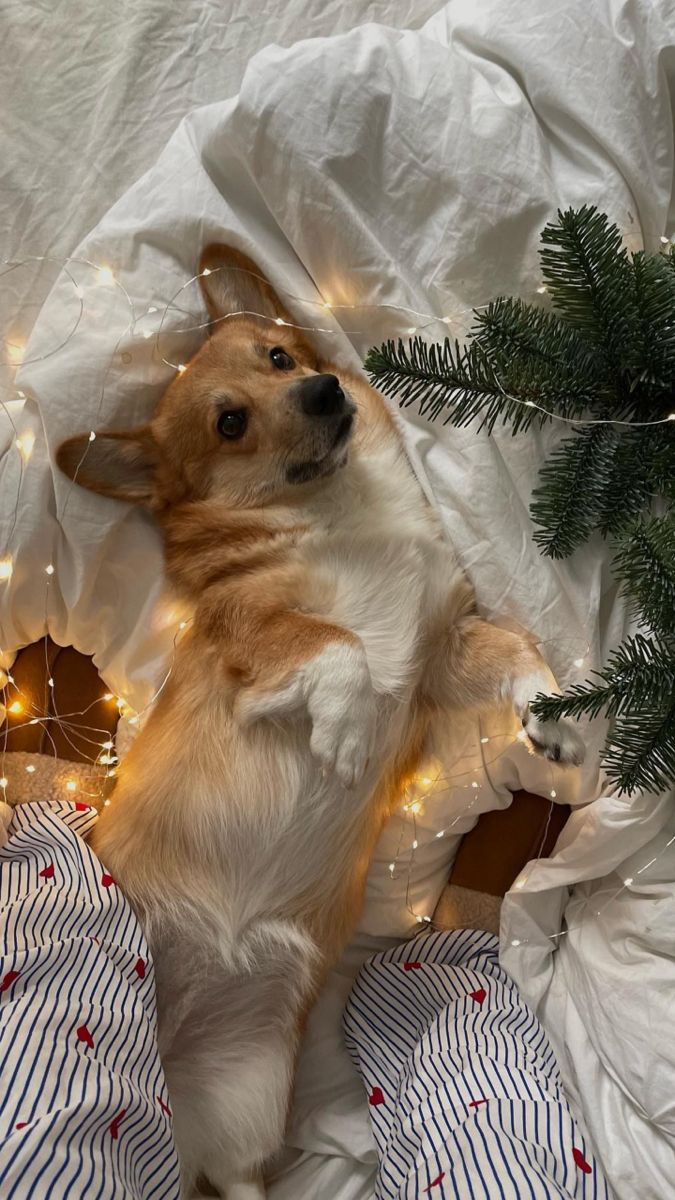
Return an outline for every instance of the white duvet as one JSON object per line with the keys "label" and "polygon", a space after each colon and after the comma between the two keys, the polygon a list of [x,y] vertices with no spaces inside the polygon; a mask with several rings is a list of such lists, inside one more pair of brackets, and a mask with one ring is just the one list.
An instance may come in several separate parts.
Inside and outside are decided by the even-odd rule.
{"label": "white duvet", "polygon": [[[217,238],[233,241],[261,263],[302,325],[322,325],[324,343],[339,359],[356,361],[372,343],[428,320],[408,310],[448,319],[452,335],[466,332],[470,308],[505,292],[536,297],[538,232],[559,207],[594,202],[620,224],[630,245],[656,248],[668,226],[673,172],[673,124],[669,88],[675,88],[675,6],[665,0],[552,0],[414,5],[319,7],[292,0],[282,20],[283,41],[329,31],[286,48],[271,44],[251,59],[232,99],[228,79],[238,86],[243,56],[274,39],[281,16],[271,11],[255,27],[242,25],[245,6],[232,5],[229,22],[213,18],[218,6],[186,4],[179,19],[172,6],[129,4],[128,23],[102,66],[98,97],[91,72],[79,100],[94,106],[104,163],[119,162],[126,146],[137,167],[136,123],[148,145],[148,115],[185,112],[205,98],[218,100],[186,115],[159,158],[111,209],[92,162],[74,180],[95,191],[81,202],[104,217],[73,255],[108,267],[131,299],[135,325],[123,290],[80,262],[70,268],[83,298],[83,318],[68,340],[80,306],[71,280],[61,274],[38,319],[3,424],[0,531],[15,566],[0,600],[1,644],[8,653],[45,632],[45,565],[54,563],[46,604],[51,636],[94,656],[110,687],[142,709],[160,681],[180,615],[162,596],[162,557],[156,531],[142,513],[74,489],[49,466],[57,442],[74,432],[141,422],[174,372],[203,334],[170,332],[205,320],[194,283],[165,308],[194,273],[201,246]],[[459,837],[483,809],[509,803],[509,788],[522,785],[580,802],[551,861],[531,864],[504,905],[503,959],[555,1039],[563,1073],[619,1200],[664,1200],[675,1195],[675,941],[675,847],[672,797],[619,798],[604,786],[597,767],[603,728],[588,730],[589,757],[581,780],[554,775],[494,723],[454,731],[438,752],[446,777],[415,822],[401,813],[386,831],[373,870],[360,934],[313,1015],[300,1073],[289,1145],[272,1190],[273,1200],[359,1200],[372,1195],[374,1156],[361,1089],[342,1047],[339,1018],[352,974],[362,957],[434,909]],[[561,432],[492,438],[428,423],[409,408],[405,417],[410,454],[490,617],[509,618],[536,632],[562,685],[585,677],[624,635],[628,620],[609,573],[607,548],[598,540],[561,565],[541,558],[532,543],[527,503],[544,453]],[[13,213],[13,257],[54,250],[50,235],[36,218],[28,245]],[[67,127],[73,97],[60,76],[38,80]],[[10,418],[37,438],[33,455],[21,477]],[[83,13],[84,50],[72,48],[75,91],[87,49],[99,44]],[[24,285],[14,276],[13,330],[28,320]],[[25,104],[14,101],[16,116],[35,136]],[[20,155],[19,189],[33,177]],[[179,33],[194,50],[191,61],[179,50]],[[18,31],[25,7],[9,4]],[[442,336],[449,326],[428,324],[428,336]],[[358,21],[374,15],[396,27]]]}

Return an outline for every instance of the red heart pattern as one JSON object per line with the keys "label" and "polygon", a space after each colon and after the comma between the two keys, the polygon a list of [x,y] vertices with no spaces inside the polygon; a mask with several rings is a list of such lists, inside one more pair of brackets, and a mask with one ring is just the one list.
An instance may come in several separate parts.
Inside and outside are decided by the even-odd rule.
{"label": "red heart pattern", "polygon": [[583,1153],[578,1148],[574,1147],[573,1150],[573,1157],[576,1165],[583,1173],[588,1174],[592,1173],[592,1167],[585,1159]]}
{"label": "red heart pattern", "polygon": [[135,964],[134,969],[139,978],[142,980],[145,978],[146,969],[146,965],[144,959],[139,957]]}
{"label": "red heart pattern", "polygon": [[378,1106],[384,1103],[385,1101],[384,1095],[382,1091],[379,1087],[373,1087],[369,1099],[369,1104],[372,1106]]}
{"label": "red heart pattern", "polygon": [[55,873],[55,868],[53,862],[40,871],[39,874],[42,878],[48,879],[53,878]]}
{"label": "red heart pattern", "polygon": [[10,971],[5,975],[0,983],[0,993],[6,991],[19,976],[20,973],[15,971]]}
{"label": "red heart pattern", "polygon": [[88,810],[90,806],[86,803],[80,801],[75,803],[75,809],[78,811],[84,811]]}
{"label": "red heart pattern", "polygon": [[117,1140],[119,1135],[119,1125],[124,1118],[127,1110],[124,1109],[114,1118],[109,1127],[110,1136],[115,1140]]}
{"label": "red heart pattern", "polygon": [[431,1189],[439,1185],[445,1177],[445,1172],[442,1172],[423,1190],[428,1193]]}
{"label": "red heart pattern", "polygon": [[482,1104],[488,1102],[487,1098],[482,1098],[469,1102],[469,1107],[474,1107],[476,1108]]}
{"label": "red heart pattern", "polygon": [[19,1130],[26,1127],[27,1126],[27,1122],[20,1122],[15,1125],[15,1129]]}
{"label": "red heart pattern", "polygon": [[160,1106],[165,1113],[170,1117],[173,1116],[170,1107],[164,1102],[160,1096],[157,1096],[157,1100]]}
{"label": "red heart pattern", "polygon": [[418,961],[407,961],[403,963],[404,970],[408,971],[417,969],[421,969],[422,963]]}
{"label": "red heart pattern", "polygon": [[482,1005],[485,999],[487,994],[484,988],[481,988],[469,994],[472,999],[480,1005]]}
{"label": "red heart pattern", "polygon": [[106,872],[104,872],[101,878],[101,883],[103,887],[107,888],[114,885],[115,881],[112,875]]}
{"label": "red heart pattern", "polygon": [[79,1041],[84,1042],[90,1049],[94,1049],[94,1041],[92,1036],[86,1025],[82,1024],[76,1031],[76,1035]]}

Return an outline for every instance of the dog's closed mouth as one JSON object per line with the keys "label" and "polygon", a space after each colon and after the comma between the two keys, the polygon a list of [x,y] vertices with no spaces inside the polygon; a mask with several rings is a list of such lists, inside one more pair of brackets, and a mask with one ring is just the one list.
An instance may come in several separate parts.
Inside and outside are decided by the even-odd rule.
{"label": "dog's closed mouth", "polygon": [[345,414],[340,423],[337,430],[333,448],[337,447],[349,434],[353,425],[354,420],[354,416],[352,412]]}

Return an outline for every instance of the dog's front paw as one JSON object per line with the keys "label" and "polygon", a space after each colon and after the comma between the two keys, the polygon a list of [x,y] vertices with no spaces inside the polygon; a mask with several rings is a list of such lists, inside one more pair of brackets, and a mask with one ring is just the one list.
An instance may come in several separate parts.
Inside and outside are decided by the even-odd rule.
{"label": "dog's front paw", "polygon": [[530,711],[528,706],[522,718],[523,727],[534,750],[549,760],[565,765],[580,765],[585,759],[585,745],[574,723],[564,719],[553,721],[543,721],[535,717]]}
{"label": "dog's front paw", "polygon": [[376,703],[366,659],[363,651],[350,646],[329,647],[312,663],[307,675],[308,693],[308,708],[312,723],[310,746],[312,752],[325,770],[334,771],[345,788],[353,788],[363,778],[372,752],[376,726]]}

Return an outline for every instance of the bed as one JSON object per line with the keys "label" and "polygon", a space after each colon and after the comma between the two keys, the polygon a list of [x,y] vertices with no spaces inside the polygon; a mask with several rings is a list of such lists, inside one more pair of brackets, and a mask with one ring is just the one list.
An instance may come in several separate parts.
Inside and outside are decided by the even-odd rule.
{"label": "bed", "polygon": [[[201,246],[218,238],[234,242],[260,262],[293,310],[345,362],[357,363],[372,343],[415,327],[431,337],[466,334],[471,308],[507,291],[532,299],[539,288],[537,233],[558,207],[594,202],[620,224],[629,246],[655,249],[672,228],[675,9],[668,1],[500,3],[496,0],[322,6],[294,1],[282,9],[270,5],[251,20],[244,5],[132,3],[95,12],[69,5],[69,16],[7,3],[3,71],[12,167],[1,201],[9,234],[5,258],[50,257],[3,275],[7,355],[1,449],[2,539],[12,568],[0,595],[1,645],[7,656],[45,633],[93,657],[109,688],[142,715],[164,677],[182,616],[164,592],[159,537],[143,514],[72,489],[52,467],[53,447],[71,433],[140,422],[205,332],[194,274]],[[675,1062],[671,1013],[675,965],[675,819],[671,795],[619,797],[598,770],[602,725],[587,729],[589,756],[580,776],[550,773],[496,720],[454,727],[434,754],[438,778],[417,814],[396,813],[377,851],[359,933],[311,1016],[287,1146],[271,1188],[272,1199],[363,1200],[372,1193],[375,1158],[365,1102],[340,1038],[340,1016],[354,971],[366,955],[404,934],[435,907],[460,838],[483,811],[507,806],[514,788],[524,787],[575,806],[552,859],[531,862],[507,897],[502,914],[502,960],[551,1033],[567,1085],[619,1200],[661,1200],[675,1193]],[[533,545],[527,505],[542,454],[561,433],[551,429],[522,439],[445,428],[406,410],[405,427],[409,457],[477,589],[484,613],[535,631],[562,685],[584,678],[625,634],[630,618],[610,579],[607,548],[597,540],[562,565],[540,558]],[[35,438],[29,461],[15,450],[16,434]],[[118,746],[135,732],[127,717]]]}

